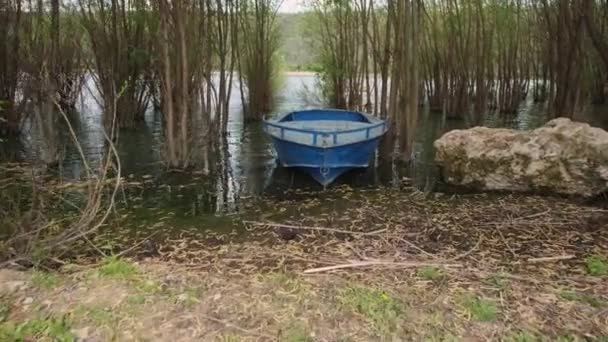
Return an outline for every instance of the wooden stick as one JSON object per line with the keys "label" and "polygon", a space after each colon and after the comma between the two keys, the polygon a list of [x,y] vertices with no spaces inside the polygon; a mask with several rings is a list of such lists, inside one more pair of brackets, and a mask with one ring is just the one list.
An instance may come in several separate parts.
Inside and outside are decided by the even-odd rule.
{"label": "wooden stick", "polygon": [[341,233],[355,235],[365,235],[363,236],[372,235],[376,235],[387,231],[387,229],[381,229],[369,232],[362,232],[350,231],[332,228],[319,227],[311,226],[297,226],[291,225],[281,224],[270,222],[243,221],[245,224],[249,224],[261,226],[266,226],[282,228],[295,229],[304,230],[325,231],[337,233]]}
{"label": "wooden stick", "polygon": [[124,255],[128,253],[138,247],[144,243],[152,237],[160,232],[160,230],[156,230],[145,238],[137,243],[133,245],[129,248],[125,250],[122,251],[114,256],[115,257],[119,257]]}
{"label": "wooden stick", "polygon": [[545,257],[535,258],[531,258],[527,259],[527,262],[534,263],[551,262],[556,261],[567,260],[575,258],[575,255],[560,255],[562,256]]}
{"label": "wooden stick", "polygon": [[456,256],[445,260],[446,261],[454,261],[468,256],[469,255],[478,248],[482,240],[482,236],[481,234],[476,244],[469,250]]}
{"label": "wooden stick", "polygon": [[549,213],[552,210],[550,209],[545,210],[547,211],[540,212],[533,214],[521,217],[518,217],[513,220],[514,221],[519,221],[528,219],[537,217],[542,216]]}
{"label": "wooden stick", "polygon": [[429,266],[442,267],[462,267],[462,264],[447,264],[437,263],[415,262],[401,262],[379,261],[364,261],[360,262],[355,262],[346,264],[342,264],[317,268],[308,269],[303,272],[305,274],[309,274],[318,273],[335,270],[341,269],[362,267],[377,266],[389,266],[406,268],[417,267]]}
{"label": "wooden stick", "polygon": [[207,320],[223,325],[228,328],[231,328],[246,334],[261,337],[267,338],[273,340],[274,338],[275,337],[265,334],[258,333],[241,327],[233,323],[200,313],[197,313],[197,316],[199,316]]}

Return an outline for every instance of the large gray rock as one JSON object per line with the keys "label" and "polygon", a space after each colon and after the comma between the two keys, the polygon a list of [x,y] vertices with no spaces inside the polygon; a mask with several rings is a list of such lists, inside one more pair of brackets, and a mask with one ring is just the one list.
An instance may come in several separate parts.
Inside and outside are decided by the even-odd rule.
{"label": "large gray rock", "polygon": [[441,168],[443,177],[447,183],[482,190],[531,191],[547,191],[560,194],[592,196],[608,191],[608,133],[604,130],[564,118],[559,118],[549,122],[544,126],[532,131],[523,131],[480,127],[464,130],[455,130],[447,133],[435,142],[436,154],[436,161]]}

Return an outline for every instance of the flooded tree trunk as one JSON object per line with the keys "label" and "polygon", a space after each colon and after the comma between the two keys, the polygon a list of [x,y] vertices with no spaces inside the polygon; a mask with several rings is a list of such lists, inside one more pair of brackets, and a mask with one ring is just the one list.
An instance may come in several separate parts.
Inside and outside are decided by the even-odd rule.
{"label": "flooded tree trunk", "polygon": [[242,1],[239,10],[239,30],[241,46],[239,48],[239,73],[246,85],[247,103],[242,103],[246,108],[246,121],[252,121],[261,120],[264,114],[271,111],[273,103],[273,80],[277,75],[276,56],[279,46],[279,34],[276,23],[278,4],[271,0],[248,0]]}
{"label": "flooded tree trunk", "polygon": [[[113,129],[112,125],[123,128],[133,128],[138,121],[142,121],[149,101],[151,92],[147,91],[146,72],[153,66],[150,51],[150,39],[153,39],[146,28],[146,20],[148,5],[144,0],[138,0],[127,3],[117,0],[112,0],[108,3],[100,2],[93,0],[79,0],[82,23],[86,30],[93,56],[92,76],[101,95],[104,115],[104,123],[108,131]],[[116,123],[112,118],[116,112]]]}
{"label": "flooded tree trunk", "polygon": [[[21,132],[21,126],[24,116],[23,112],[26,101],[29,95],[29,91],[21,87],[20,78],[20,74],[22,70],[20,55],[22,47],[21,41],[18,32],[23,19],[22,4],[22,0],[0,1],[0,136],[18,136]],[[17,93],[21,91],[21,96]]]}
{"label": "flooded tree trunk", "polygon": [[489,86],[493,83],[492,76],[490,71],[491,67],[491,63],[489,56],[492,50],[493,32],[492,27],[487,27],[485,11],[481,0],[475,1],[476,26],[475,29],[475,47],[474,52],[475,66],[474,70],[475,76],[475,85],[474,91],[475,95],[472,122],[475,126],[482,124],[488,108]]}
{"label": "flooded tree trunk", "polygon": [[582,44],[584,36],[583,27],[583,19],[578,1],[566,0],[559,0],[551,3],[546,0],[542,0],[541,12],[545,18],[550,40],[552,54],[549,62],[552,70],[552,82],[554,86],[554,92],[550,92],[552,96],[551,101],[551,109],[553,116],[561,116],[572,117],[579,108],[581,95],[581,86],[583,61]]}
{"label": "flooded tree trunk", "polygon": [[238,18],[237,14],[239,1],[206,0],[205,3],[208,17],[206,20],[208,24],[206,41],[209,49],[213,52],[213,58],[208,61],[217,60],[218,64],[213,66],[212,72],[217,75],[213,76],[210,72],[206,82],[213,90],[215,101],[215,126],[217,131],[223,134],[227,132],[229,109],[229,104],[232,90],[233,76],[237,60],[235,41],[235,36],[238,25]]}
{"label": "flooded tree trunk", "polygon": [[391,77],[391,104],[389,108],[390,116],[398,127],[399,152],[402,160],[411,160],[413,153],[413,145],[418,117],[419,86],[418,65],[418,57],[417,50],[419,39],[420,2],[416,0],[398,2],[394,8],[395,13],[392,17],[394,29],[394,47]]}
{"label": "flooded tree trunk", "polygon": [[[50,19],[49,23],[49,13],[45,10],[43,2],[39,0],[28,12],[35,14],[29,18],[29,24],[23,32],[27,43],[29,54],[25,55],[27,67],[26,69],[30,76],[33,102],[35,107],[33,113],[40,138],[44,143],[41,147],[41,160],[49,166],[56,166],[60,161],[58,116],[56,106],[58,99],[60,45],[59,0],[53,0],[51,4]],[[42,58],[39,56],[48,56],[48,59]]]}
{"label": "flooded tree trunk", "polygon": [[596,104],[602,104],[606,102],[608,98],[608,38],[606,22],[599,22],[597,18],[600,17],[606,19],[608,12],[608,3],[602,2],[597,6],[593,0],[583,0],[583,5],[582,12],[586,30],[603,64],[603,68],[596,65],[592,65],[592,73],[596,76],[593,81],[592,102]]}
{"label": "flooded tree trunk", "polygon": [[165,119],[166,159],[170,168],[186,168],[189,164],[189,137],[190,129],[189,124],[190,112],[192,76],[187,51],[186,33],[184,27],[188,12],[182,2],[171,3],[165,0],[158,0],[160,43],[159,41],[161,92],[161,109]]}

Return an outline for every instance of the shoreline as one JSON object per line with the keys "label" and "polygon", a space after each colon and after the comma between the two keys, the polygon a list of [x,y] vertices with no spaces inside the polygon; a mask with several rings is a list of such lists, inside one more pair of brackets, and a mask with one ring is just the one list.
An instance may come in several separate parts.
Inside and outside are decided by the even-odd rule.
{"label": "shoreline", "polygon": [[[347,334],[354,341],[409,339],[416,340],[547,340],[608,336],[608,263],[601,254],[608,249],[608,211],[604,206],[590,205],[559,197],[486,193],[469,195],[429,194],[388,189],[354,191],[346,187],[332,190],[329,198],[303,193],[294,199],[268,199],[252,205],[253,221],[238,220],[247,226],[247,235],[186,230],[154,242],[153,249],[143,243],[125,258],[99,257],[88,265],[65,266],[51,272],[40,270],[16,271],[0,268],[0,308],[6,308],[4,323],[0,319],[0,338],[30,331],[11,327],[36,327],[44,324],[56,327],[37,334],[60,331],[85,340],[137,339],[157,341],[172,339],[183,341],[336,341]],[[122,251],[150,234],[146,230],[122,245],[120,231],[106,231],[107,237]],[[169,219],[153,229],[168,231],[174,223]],[[103,240],[91,239],[98,246],[109,243]]]}

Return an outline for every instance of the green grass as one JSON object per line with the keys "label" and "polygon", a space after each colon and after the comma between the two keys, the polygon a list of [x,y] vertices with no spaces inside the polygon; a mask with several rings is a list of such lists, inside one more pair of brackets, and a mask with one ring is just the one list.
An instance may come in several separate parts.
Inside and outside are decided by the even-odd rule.
{"label": "green grass", "polygon": [[470,295],[466,295],[461,298],[461,304],[466,310],[475,320],[487,322],[496,320],[498,313],[498,309],[494,301],[484,298],[476,296]]}
{"label": "green grass", "polygon": [[309,285],[301,280],[299,276],[287,273],[277,272],[265,274],[262,278],[263,281],[267,281],[272,284],[280,288],[284,291],[290,293],[301,293],[306,291],[309,289]]}
{"label": "green grass", "polygon": [[140,291],[146,294],[150,294],[157,293],[162,291],[162,288],[160,284],[152,280],[148,279],[149,280],[143,280],[136,285],[136,288]]}
{"label": "green grass", "polygon": [[241,340],[241,338],[239,336],[230,334],[231,335],[225,335],[221,336],[219,340],[223,342],[240,342]]}
{"label": "green grass", "polygon": [[45,289],[51,289],[55,287],[59,284],[59,278],[56,274],[52,273],[37,271],[33,273],[31,280],[34,285],[40,288]]}
{"label": "green grass", "polygon": [[77,318],[81,320],[86,321],[93,323],[96,327],[104,327],[113,328],[114,325],[120,318],[116,311],[111,309],[100,306],[90,306],[80,305],[73,311],[73,315],[75,319]]}
{"label": "green grass", "polygon": [[132,295],[127,298],[127,303],[131,305],[141,305],[145,303],[146,301],[146,297],[142,294],[134,294],[136,295]]}
{"label": "green grass", "polygon": [[592,295],[583,292],[571,291],[564,291],[559,294],[559,296],[564,299],[570,301],[578,302],[584,304],[589,305],[595,308],[600,308],[606,306],[606,302],[605,302],[598,298]]}
{"label": "green grass", "polygon": [[200,303],[200,298],[202,297],[203,293],[203,288],[201,287],[189,287],[185,289],[184,293],[186,297],[184,303],[188,308],[192,307],[196,304]]}
{"label": "green grass", "polygon": [[9,318],[13,304],[14,300],[15,299],[10,296],[0,296],[0,323],[1,323],[5,321]]}
{"label": "green grass", "polygon": [[296,324],[297,325],[292,325],[287,329],[283,333],[279,340],[281,342],[312,342],[314,341],[310,335],[308,330],[301,326]]}
{"label": "green grass", "polygon": [[534,334],[530,332],[526,331],[519,331],[509,336],[504,340],[507,342],[541,342],[541,339]]}
{"label": "green grass", "polygon": [[384,290],[359,286],[350,286],[340,290],[337,298],[341,305],[354,311],[364,316],[373,326],[377,333],[384,336],[389,335],[395,331],[399,325],[399,321],[404,311],[401,303],[387,294]]}
{"label": "green grass", "polygon": [[443,277],[444,273],[443,270],[437,267],[433,266],[424,266],[417,271],[417,275],[422,278],[427,280],[434,281],[439,279]]}
{"label": "green grass", "polygon": [[139,273],[135,265],[123,259],[114,257],[109,257],[104,259],[102,265],[98,269],[98,273],[100,276],[114,278],[127,279],[132,278]]}
{"label": "green grass", "polygon": [[[576,336],[571,335],[567,335],[565,336],[561,336],[557,337],[556,342],[578,342],[587,341],[582,338],[580,338]],[[608,338],[604,338],[600,337],[595,341],[600,342],[608,342]]]}
{"label": "green grass", "polygon": [[449,333],[446,334],[434,335],[429,336],[424,339],[425,342],[457,342],[461,341],[460,339],[453,335]]}
{"label": "green grass", "polygon": [[585,258],[585,263],[586,269],[589,275],[594,276],[604,276],[608,275],[608,261],[605,257],[598,255],[593,255]]}
{"label": "green grass", "polygon": [[75,337],[72,333],[68,321],[63,317],[56,317],[50,316],[45,318],[38,318],[19,323],[10,321],[0,324],[0,341],[50,341],[64,342],[65,341],[74,341]]}

